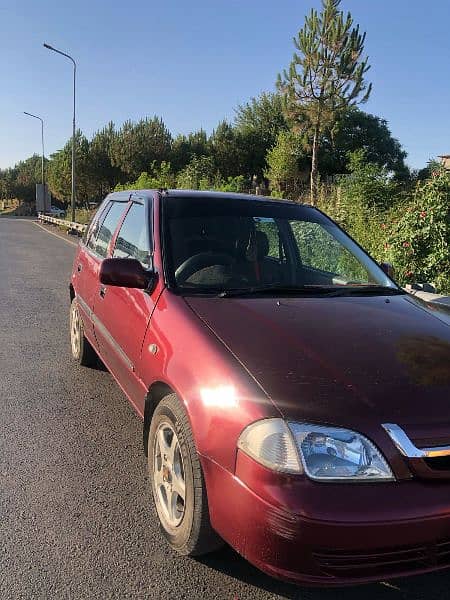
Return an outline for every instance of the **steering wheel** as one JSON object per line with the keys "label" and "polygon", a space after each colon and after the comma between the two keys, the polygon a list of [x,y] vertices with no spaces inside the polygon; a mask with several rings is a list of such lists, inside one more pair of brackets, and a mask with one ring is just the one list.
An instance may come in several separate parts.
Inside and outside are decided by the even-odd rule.
{"label": "steering wheel", "polygon": [[185,260],[175,271],[175,278],[178,284],[184,283],[195,273],[207,267],[219,265],[228,266],[233,263],[232,257],[223,253],[203,252],[192,256]]}

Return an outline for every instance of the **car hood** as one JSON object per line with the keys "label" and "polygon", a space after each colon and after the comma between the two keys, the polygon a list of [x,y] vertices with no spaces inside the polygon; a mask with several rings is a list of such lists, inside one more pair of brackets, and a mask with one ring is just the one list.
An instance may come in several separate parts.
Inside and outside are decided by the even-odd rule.
{"label": "car hood", "polygon": [[396,423],[407,428],[414,441],[433,444],[450,442],[450,320],[446,314],[431,310],[408,295],[367,297],[231,298],[194,297],[186,298],[188,304],[252,375],[286,418],[357,427],[363,422]]}

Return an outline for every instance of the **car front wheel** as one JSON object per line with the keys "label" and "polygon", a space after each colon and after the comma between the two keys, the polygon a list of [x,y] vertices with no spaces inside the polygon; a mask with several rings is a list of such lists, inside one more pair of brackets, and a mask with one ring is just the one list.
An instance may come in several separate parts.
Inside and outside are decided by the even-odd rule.
{"label": "car front wheel", "polygon": [[215,550],[220,547],[223,543],[211,527],[206,490],[201,466],[186,412],[175,394],[170,394],[161,400],[153,415],[148,438],[148,462],[153,498],[163,534],[175,550],[182,555],[198,556]]}

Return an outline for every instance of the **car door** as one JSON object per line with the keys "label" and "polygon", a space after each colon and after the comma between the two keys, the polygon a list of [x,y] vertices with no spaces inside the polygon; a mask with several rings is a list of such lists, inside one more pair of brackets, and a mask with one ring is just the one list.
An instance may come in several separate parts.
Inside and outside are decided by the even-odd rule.
{"label": "car door", "polygon": [[[110,370],[137,410],[142,413],[146,389],[140,377],[139,366],[142,345],[148,324],[156,302],[157,290],[150,294],[144,290],[99,285],[98,292],[95,297],[94,310],[95,317],[94,326],[101,354]],[[136,196],[132,196],[124,219],[116,236],[111,256],[118,258],[136,258],[146,268],[152,267],[152,201]]]}
{"label": "car door", "polygon": [[[87,230],[79,246],[74,265],[72,281],[76,293],[78,305],[86,334],[91,343],[96,344],[93,327],[92,316],[94,297],[97,288],[99,268],[102,259],[106,254],[105,240],[112,225],[111,221],[118,211],[123,214],[126,204],[114,205],[110,200],[106,199],[97,212]],[[108,216],[111,209],[112,213]]]}

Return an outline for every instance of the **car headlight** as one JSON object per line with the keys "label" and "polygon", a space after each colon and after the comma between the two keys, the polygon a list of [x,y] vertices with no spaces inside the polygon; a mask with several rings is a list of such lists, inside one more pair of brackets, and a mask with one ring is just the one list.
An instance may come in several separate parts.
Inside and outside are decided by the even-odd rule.
{"label": "car headlight", "polygon": [[286,422],[278,418],[258,421],[245,428],[238,441],[238,447],[261,464],[276,471],[305,474],[310,478],[317,481],[385,481],[394,479],[393,473],[381,453],[372,442],[359,433],[347,429],[303,423]]}

